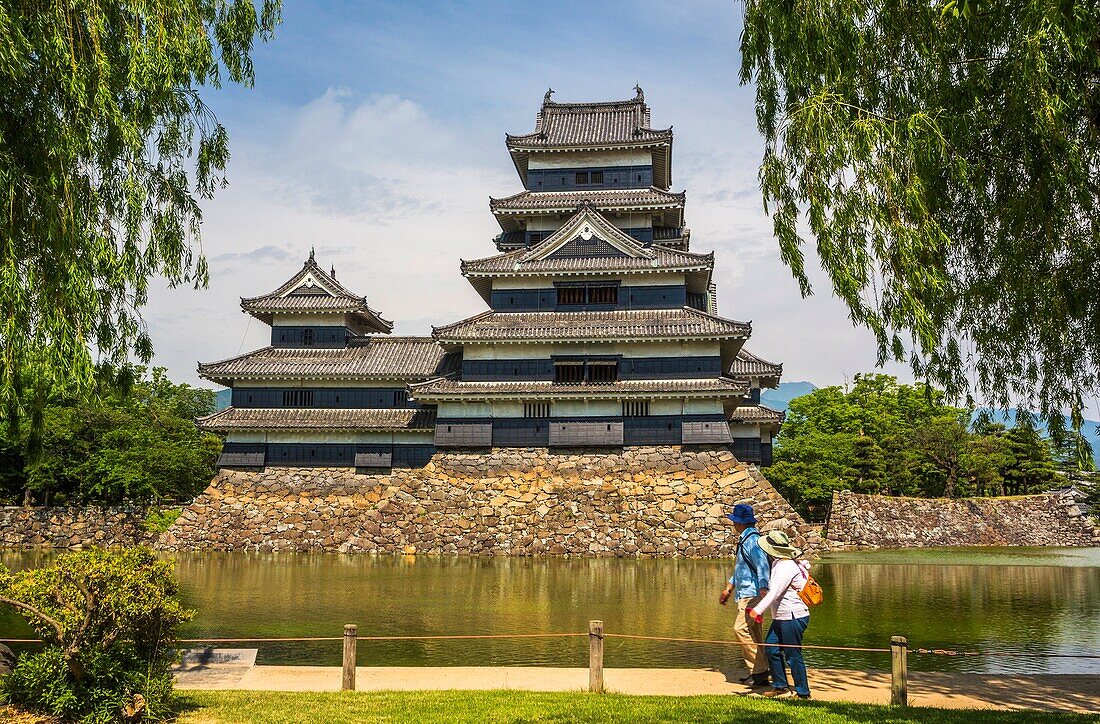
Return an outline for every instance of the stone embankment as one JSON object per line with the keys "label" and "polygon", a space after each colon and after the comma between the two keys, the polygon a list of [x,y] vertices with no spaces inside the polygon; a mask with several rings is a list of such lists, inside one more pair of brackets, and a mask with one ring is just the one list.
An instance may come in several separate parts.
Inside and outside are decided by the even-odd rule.
{"label": "stone embankment", "polygon": [[347,469],[270,468],[262,472],[222,471],[156,544],[167,550],[322,551],[494,555],[674,556],[713,557],[733,555],[737,536],[725,516],[736,502],[753,502],[765,528],[782,527],[809,549],[816,549],[821,541],[754,466],[739,463],[727,448],[685,450],[678,447],[631,448],[616,454],[550,453],[543,449],[437,454],[426,467],[377,475],[358,475]]}
{"label": "stone embankment", "polygon": [[0,548],[30,549],[37,548],[76,548],[88,546],[127,546],[150,542],[150,535],[143,526],[148,512],[146,508],[54,507],[29,508],[25,507],[0,507]]}
{"label": "stone embankment", "polygon": [[834,494],[829,520],[825,532],[828,546],[833,549],[852,548],[907,548],[959,546],[1100,546],[1100,529],[1096,529],[1071,496],[1055,494],[995,498],[927,499],[866,495],[845,491]]}

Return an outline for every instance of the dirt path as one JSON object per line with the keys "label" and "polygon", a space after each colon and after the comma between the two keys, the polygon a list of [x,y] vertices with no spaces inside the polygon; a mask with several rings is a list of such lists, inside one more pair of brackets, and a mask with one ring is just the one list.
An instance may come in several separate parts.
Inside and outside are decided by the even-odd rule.
{"label": "dirt path", "polygon": [[[959,709],[976,708],[1021,709],[1093,713],[1100,713],[1100,677],[1084,675],[1017,676],[1013,675],[967,675],[944,673],[910,673],[909,700],[911,705]],[[587,689],[588,669],[579,668],[491,667],[363,667],[356,669],[357,690],[480,690],[509,689],[539,691],[577,691]],[[338,691],[342,682],[340,667],[286,666],[248,666],[213,664],[184,667],[177,672],[177,685],[182,689],[228,689],[293,691]],[[712,694],[738,694],[748,691],[736,682],[739,671],[724,672],[712,669],[604,669],[607,690],[627,694],[682,696]],[[890,702],[890,674],[819,669],[810,671],[810,684],[814,697],[820,700],[883,704]]]}

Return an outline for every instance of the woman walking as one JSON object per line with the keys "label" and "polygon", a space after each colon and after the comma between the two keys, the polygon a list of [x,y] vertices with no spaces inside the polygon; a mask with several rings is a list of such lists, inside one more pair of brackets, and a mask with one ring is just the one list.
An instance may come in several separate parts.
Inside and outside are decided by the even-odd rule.
{"label": "woman walking", "polygon": [[[773,687],[761,696],[769,698],[810,698],[807,672],[801,648],[804,633],[809,623],[809,609],[798,593],[807,583],[809,563],[799,560],[802,551],[792,545],[787,535],[780,531],[773,531],[759,537],[759,545],[768,556],[771,566],[769,592],[747,612],[754,621],[762,621],[762,613],[771,610],[772,622],[764,643]],[[793,680],[793,690],[788,685],[785,666],[789,666]],[[781,647],[768,644],[783,644]]]}

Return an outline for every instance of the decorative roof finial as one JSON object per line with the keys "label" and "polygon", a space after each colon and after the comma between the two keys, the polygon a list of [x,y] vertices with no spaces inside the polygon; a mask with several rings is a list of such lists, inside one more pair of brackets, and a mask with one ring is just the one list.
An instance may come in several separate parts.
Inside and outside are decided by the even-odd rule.
{"label": "decorative roof finial", "polygon": [[548,89],[544,96],[543,104],[545,105],[551,103],[551,97],[554,93],[554,90],[552,88],[548,88]]}
{"label": "decorative roof finial", "polygon": [[331,267],[330,274],[331,278],[335,280],[336,278],[336,274],[335,270],[334,265]]}
{"label": "decorative roof finial", "polygon": [[634,88],[635,92],[636,90],[636,95],[635,100],[637,101],[644,102],[645,98],[643,90],[637,82]]}
{"label": "decorative roof finial", "polygon": [[311,245],[311,249],[308,261],[310,262],[308,263],[315,263],[315,249]]}

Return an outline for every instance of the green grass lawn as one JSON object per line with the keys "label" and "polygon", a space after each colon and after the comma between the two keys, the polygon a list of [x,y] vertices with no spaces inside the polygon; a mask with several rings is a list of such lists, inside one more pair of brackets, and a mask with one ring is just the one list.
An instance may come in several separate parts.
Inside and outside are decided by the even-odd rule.
{"label": "green grass lawn", "polygon": [[1075,724],[1100,721],[1100,717],[1030,712],[956,711],[921,708],[898,709],[879,706],[818,702],[772,702],[736,696],[669,697],[499,691],[485,692],[459,692],[303,693],[224,691],[199,692],[193,691],[181,695],[184,709],[178,720],[179,724],[249,723],[258,724],[373,722],[409,721],[414,722],[692,722],[707,723],[760,722],[826,724]]}

